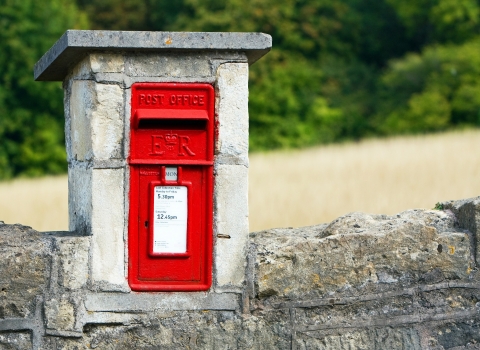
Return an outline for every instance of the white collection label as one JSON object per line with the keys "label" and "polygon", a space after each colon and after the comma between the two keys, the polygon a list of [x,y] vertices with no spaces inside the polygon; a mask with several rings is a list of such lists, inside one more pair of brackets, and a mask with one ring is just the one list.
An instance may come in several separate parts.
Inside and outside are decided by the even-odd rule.
{"label": "white collection label", "polygon": [[154,202],[153,251],[155,253],[185,253],[187,241],[187,213],[188,209],[187,194],[187,187],[183,186],[155,186],[153,191],[154,198]]}

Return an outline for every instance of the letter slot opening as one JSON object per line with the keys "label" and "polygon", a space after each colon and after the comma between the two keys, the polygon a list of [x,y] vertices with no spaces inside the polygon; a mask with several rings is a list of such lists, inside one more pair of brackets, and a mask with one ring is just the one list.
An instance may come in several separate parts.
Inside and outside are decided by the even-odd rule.
{"label": "letter slot opening", "polygon": [[206,128],[208,120],[208,113],[204,110],[186,110],[164,109],[140,109],[136,111],[134,127],[137,129],[186,129],[203,130]]}
{"label": "letter slot opening", "polygon": [[147,119],[143,120],[140,120],[138,124],[138,129],[173,129],[196,130],[203,130],[206,128],[207,122],[206,120],[193,120],[163,119]]}

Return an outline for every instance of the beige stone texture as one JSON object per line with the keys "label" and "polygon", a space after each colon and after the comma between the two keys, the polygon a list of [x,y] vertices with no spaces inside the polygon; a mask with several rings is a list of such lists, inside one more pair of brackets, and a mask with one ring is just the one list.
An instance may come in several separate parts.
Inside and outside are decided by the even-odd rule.
{"label": "beige stone texture", "polygon": [[88,280],[89,272],[89,257],[90,237],[62,237],[57,239],[57,243],[59,250],[59,284],[65,288],[70,289],[77,289],[85,287]]}
{"label": "beige stone texture", "polygon": [[103,53],[92,53],[89,55],[90,61],[90,65],[92,72],[97,73],[124,73],[124,58],[123,54]]}
{"label": "beige stone texture", "polygon": [[124,238],[124,169],[94,169],[92,177],[92,217],[91,221],[92,235],[91,264],[92,278],[92,282],[98,286],[101,290],[106,290],[122,288],[127,288],[124,267],[124,252],[125,246],[123,236]]}
{"label": "beige stone texture", "polygon": [[257,255],[258,269],[256,279],[258,286],[258,294],[263,297],[276,296],[295,298],[307,295],[316,296],[362,288],[369,285],[403,283],[407,284],[422,280],[452,280],[468,278],[474,267],[471,257],[471,246],[468,233],[454,229],[454,219],[448,213],[437,211],[411,210],[393,217],[355,213],[348,214],[335,220],[326,227],[297,229],[298,235],[288,230],[274,229],[254,234],[254,239],[260,248]]}
{"label": "beige stone texture", "polygon": [[70,100],[70,124],[71,130],[69,130],[71,143],[70,145],[71,149],[67,151],[69,158],[81,161],[93,158],[91,131],[91,115],[96,103],[95,94],[95,82],[87,80],[76,80],[72,82]]}
{"label": "beige stone texture", "polygon": [[216,144],[216,154],[225,158],[229,158],[236,164],[241,164],[248,165],[248,93],[248,63],[226,63],[219,66],[217,72],[216,95],[216,113],[218,116],[218,138]]}
{"label": "beige stone texture", "polygon": [[124,73],[124,58],[123,54],[116,53],[96,52],[92,52],[78,63],[73,69],[69,77],[71,79],[92,79],[94,74],[101,73]]}
{"label": "beige stone texture", "polygon": [[123,156],[123,127],[124,123],[123,116],[123,91],[118,85],[112,84],[99,84],[90,80],[74,80],[72,86],[70,104],[71,149],[69,153],[69,158],[78,161],[83,161],[92,159],[99,160],[117,159]]}
{"label": "beige stone texture", "polygon": [[91,134],[92,150],[95,160],[107,160],[122,157],[123,135],[123,105],[124,101],[123,96],[123,90],[117,85],[95,84],[96,106],[91,115]]}
{"label": "beige stone texture", "polygon": [[79,165],[70,166],[68,170],[69,220],[69,230],[78,234],[87,235],[91,234],[92,186],[92,168],[87,168],[85,164]]}
{"label": "beige stone texture", "polygon": [[17,350],[26,349],[32,349],[33,346],[30,332],[21,332],[15,331],[17,332],[12,332],[6,333],[4,332],[0,333],[0,349],[13,349]]}
{"label": "beige stone texture", "polygon": [[1,320],[5,318],[30,318],[34,317],[36,304],[36,296],[44,292],[49,284],[51,251],[51,244],[48,238],[29,227],[20,225],[5,225],[0,220],[0,330],[1,328]]}
{"label": "beige stone texture", "polygon": [[243,283],[245,274],[246,254],[246,247],[248,239],[248,168],[242,165],[220,165],[215,166],[214,207],[214,233],[216,237],[214,261],[215,267],[215,285],[218,290],[231,287],[241,287]]}
{"label": "beige stone texture", "polygon": [[67,79],[91,79],[91,74],[92,72],[91,67],[90,58],[91,57],[87,56],[84,58],[78,63],[75,66],[72,70],[71,74],[69,75]]}
{"label": "beige stone texture", "polygon": [[198,78],[203,77],[208,77],[212,75],[212,69],[210,61],[211,54],[188,52],[181,55],[164,53],[163,55],[143,53],[137,54],[127,54],[125,58],[125,75],[132,77],[166,77],[175,78],[194,77]]}
{"label": "beige stone texture", "polygon": [[69,331],[74,330],[75,324],[75,309],[73,304],[69,300],[61,298],[55,299],[56,298],[45,301],[45,310],[46,324],[47,328],[62,331]]}

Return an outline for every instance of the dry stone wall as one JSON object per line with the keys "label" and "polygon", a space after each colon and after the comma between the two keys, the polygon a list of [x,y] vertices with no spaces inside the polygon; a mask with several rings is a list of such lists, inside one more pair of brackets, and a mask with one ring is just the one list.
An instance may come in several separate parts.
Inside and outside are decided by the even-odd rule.
{"label": "dry stone wall", "polygon": [[26,226],[0,224],[0,349],[339,349],[456,349],[480,349],[480,282],[476,258],[479,254],[480,202],[479,198],[441,203],[441,210],[411,210],[392,216],[350,213],[327,224],[295,229],[273,229],[250,234],[248,262],[244,275],[245,282],[241,291],[226,293],[214,298],[208,293],[194,293],[185,301],[184,293],[151,293],[101,292],[88,278],[89,249],[91,236],[77,236],[65,233],[39,233]]}

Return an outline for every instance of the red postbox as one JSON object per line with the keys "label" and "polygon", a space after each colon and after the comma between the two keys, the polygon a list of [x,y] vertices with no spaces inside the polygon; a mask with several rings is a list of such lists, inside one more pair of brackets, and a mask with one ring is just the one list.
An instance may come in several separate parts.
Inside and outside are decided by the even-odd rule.
{"label": "red postbox", "polygon": [[137,83],[132,86],[130,147],[129,163],[130,167],[130,195],[128,235],[129,244],[128,281],[133,291],[197,291],[210,289],[212,276],[213,169],[214,125],[214,89],[210,84],[168,83]]}

